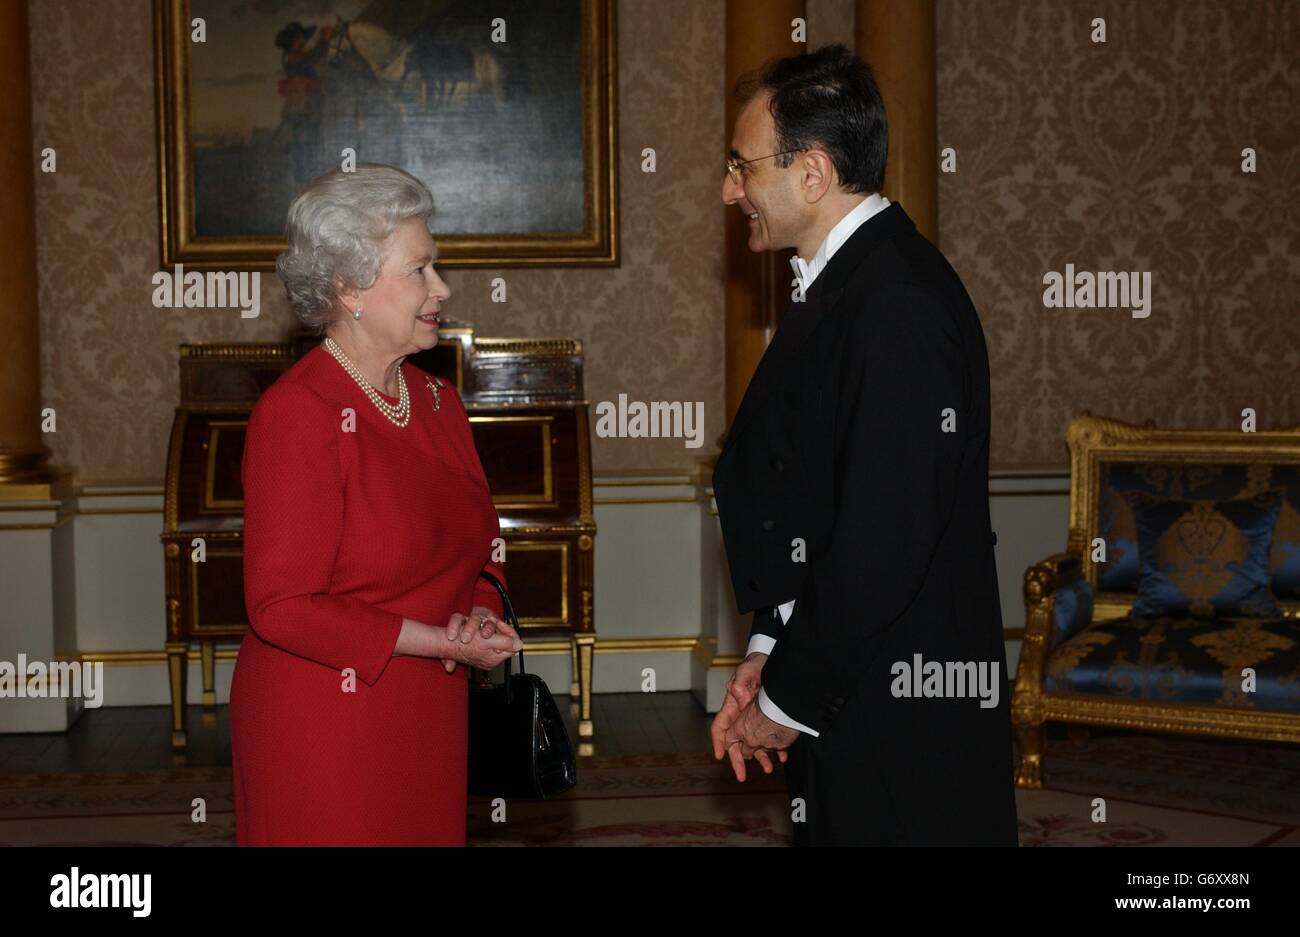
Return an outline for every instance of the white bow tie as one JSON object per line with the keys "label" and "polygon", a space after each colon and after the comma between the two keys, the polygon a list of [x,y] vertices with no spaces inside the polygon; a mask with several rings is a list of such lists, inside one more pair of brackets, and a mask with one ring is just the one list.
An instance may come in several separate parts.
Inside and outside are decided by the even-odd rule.
{"label": "white bow tie", "polygon": [[795,276],[799,283],[801,292],[806,294],[810,283],[812,279],[812,272],[809,264],[800,257],[796,255],[790,258],[790,264]]}

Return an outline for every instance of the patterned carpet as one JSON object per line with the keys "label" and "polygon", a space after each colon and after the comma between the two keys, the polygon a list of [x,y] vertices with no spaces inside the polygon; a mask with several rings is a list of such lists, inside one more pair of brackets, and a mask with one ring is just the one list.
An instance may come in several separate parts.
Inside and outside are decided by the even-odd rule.
{"label": "patterned carpet", "polygon": [[[1017,792],[1023,846],[1300,845],[1300,749],[1144,736],[1118,736],[1049,743],[1044,790]],[[552,801],[508,803],[504,822],[494,822],[492,805],[485,800],[470,803],[469,834],[471,845],[784,845],[790,842],[790,817],[779,775],[755,777],[742,786],[705,752],[658,755],[600,756],[580,761],[578,789]],[[130,774],[0,775],[0,845],[233,845],[234,820],[229,768],[178,768]],[[1092,822],[1094,797],[1106,798],[1106,823]],[[195,797],[205,800],[207,822],[190,821]]]}

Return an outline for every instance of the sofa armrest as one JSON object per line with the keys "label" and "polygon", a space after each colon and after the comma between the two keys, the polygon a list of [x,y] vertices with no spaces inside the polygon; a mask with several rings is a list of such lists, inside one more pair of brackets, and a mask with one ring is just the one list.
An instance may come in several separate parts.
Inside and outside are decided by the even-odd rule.
{"label": "sofa armrest", "polygon": [[1042,689],[1044,664],[1052,650],[1091,622],[1093,599],[1092,589],[1082,575],[1082,560],[1078,554],[1066,552],[1052,555],[1030,567],[1025,573],[1023,589],[1026,610],[1025,629],[1018,662],[1016,683],[1017,693],[1027,692],[1036,695]]}
{"label": "sofa armrest", "polygon": [[1090,584],[1081,576],[1076,576],[1063,584],[1058,583],[1053,595],[1048,638],[1045,651],[1050,655],[1056,648],[1091,624],[1094,606],[1094,593]]}
{"label": "sofa armrest", "polygon": [[1081,559],[1078,554],[1066,552],[1053,555],[1030,567],[1025,574],[1023,590],[1026,606],[1026,638],[1032,632],[1042,637],[1048,652],[1090,624],[1093,605],[1093,589],[1083,577]]}

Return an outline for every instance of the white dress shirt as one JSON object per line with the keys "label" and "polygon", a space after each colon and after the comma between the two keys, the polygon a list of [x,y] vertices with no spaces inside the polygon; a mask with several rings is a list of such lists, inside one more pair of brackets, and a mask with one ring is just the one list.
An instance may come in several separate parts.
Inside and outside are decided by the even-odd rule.
{"label": "white dress shirt", "polygon": [[[801,295],[805,296],[817,277],[837,251],[861,225],[889,205],[889,200],[874,192],[862,200],[832,228],[817,250],[811,262],[806,262],[798,256],[792,257],[790,263],[800,287]],[[768,696],[765,688],[760,687],[758,702],[760,711],[774,722],[814,737],[820,736],[818,732],[792,719]],[[775,639],[763,634],[754,634],[748,645],[746,655],[756,652],[770,654],[776,643]],[[789,620],[795,603],[793,599],[779,605],[778,610],[783,625]]]}

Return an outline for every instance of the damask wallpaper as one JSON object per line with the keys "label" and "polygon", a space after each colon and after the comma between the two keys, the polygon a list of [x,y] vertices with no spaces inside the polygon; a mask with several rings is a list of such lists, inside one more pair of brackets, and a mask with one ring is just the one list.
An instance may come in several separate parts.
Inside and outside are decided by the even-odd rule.
{"label": "damask wallpaper", "polygon": [[[1087,0],[939,0],[938,9],[938,118],[940,147],[955,148],[957,172],[940,175],[940,245],[962,277],[980,312],[988,340],[993,386],[993,461],[1000,468],[1066,464],[1065,427],[1081,410],[1167,427],[1235,428],[1245,407],[1256,409],[1259,429],[1300,425],[1300,397],[1294,388],[1300,355],[1300,5],[1284,0]],[[1079,270],[1151,273],[1150,315],[1136,319],[1125,309],[1044,308],[1044,273],[1065,272],[1067,263]],[[1242,173],[1244,147],[1257,151],[1257,173]],[[1105,19],[1105,43],[1093,43],[1091,22]]]}
{"label": "damask wallpaper", "polygon": [[[1300,145],[1295,116],[1300,16],[1285,0],[1151,0],[1139,3],[1059,0],[940,0],[938,34],[939,141],[954,150],[956,172],[940,175],[940,241],[977,302],[987,333],[994,380],[994,463],[999,469],[1065,465],[1064,426],[1081,409],[1168,425],[1235,426],[1242,407],[1256,407],[1261,427],[1300,423],[1293,381],[1300,359],[1298,186]],[[35,147],[57,149],[58,172],[36,176],[44,402],[59,414],[54,459],[86,481],[161,480],[176,387],[176,346],[185,341],[278,341],[293,321],[277,279],[264,275],[261,317],[245,321],[232,311],[154,309],[149,278],[159,267],[150,14],[147,0],[31,0]],[[564,335],[584,340],[588,399],[703,401],[705,447],[691,450],[679,439],[595,439],[595,470],[688,472],[722,432],[722,208],[718,196],[727,129],[723,127],[723,0],[620,0],[618,14],[622,266],[616,269],[447,271],[453,296],[444,309],[488,335]],[[1077,269],[1151,272],[1151,314],[1139,320],[1122,309],[1045,309],[1043,274]],[[817,0],[808,15],[851,31],[851,2]],[[490,302],[490,280],[506,277],[509,303]],[[1245,146],[1259,154],[1256,174],[1240,172]],[[1106,43],[1091,42],[1089,23],[1106,18]],[[656,172],[641,172],[644,147],[656,149]],[[809,24],[814,41],[850,38]]]}

